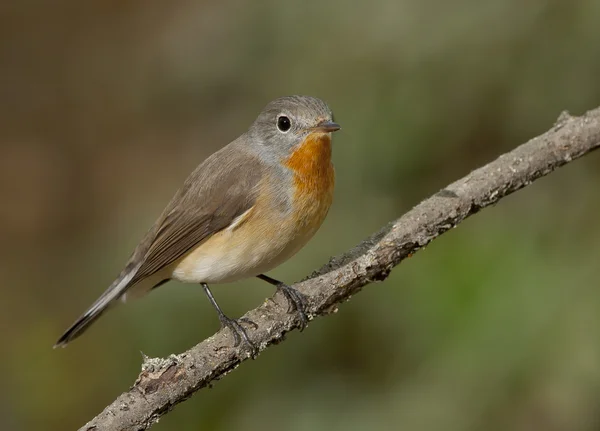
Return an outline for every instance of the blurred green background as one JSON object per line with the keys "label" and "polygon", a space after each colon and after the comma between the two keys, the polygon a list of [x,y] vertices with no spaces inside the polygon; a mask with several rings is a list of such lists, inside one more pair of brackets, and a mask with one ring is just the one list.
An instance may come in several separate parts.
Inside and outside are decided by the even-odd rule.
{"label": "blurred green background", "polygon": [[[83,425],[135,381],[142,355],[162,356],[183,351],[216,331],[219,322],[200,288],[172,282],[142,300],[115,308],[66,350],[51,350],[58,336],[113,281],[135,245],[188,174],[206,156],[242,133],[269,99],[288,94],[310,94],[327,100],[344,129],[335,136],[334,155],[338,181],[334,206],[317,236],[298,256],[271,274],[289,282],[298,280],[445,185],[551,127],[564,108],[577,115],[600,104],[600,3],[596,0],[376,0],[368,2],[329,0],[293,2],[236,0],[216,1],[9,1],[0,4],[0,274],[1,369],[0,426],[2,430],[69,430]],[[462,224],[398,267],[385,283],[369,286],[333,316],[315,321],[303,334],[296,333],[167,414],[153,430],[175,430],[597,430],[600,426],[600,245],[599,154],[593,154],[562,169]],[[258,305],[274,291],[265,283],[251,280],[213,289],[227,313],[235,317]]]}

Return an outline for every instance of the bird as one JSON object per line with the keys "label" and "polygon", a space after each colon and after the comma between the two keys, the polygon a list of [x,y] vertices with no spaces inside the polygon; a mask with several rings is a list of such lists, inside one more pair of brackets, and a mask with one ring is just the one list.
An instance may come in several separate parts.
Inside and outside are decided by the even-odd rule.
{"label": "bird", "polygon": [[298,313],[301,331],[308,322],[305,297],[294,288],[265,274],[293,256],[313,237],[325,219],[333,200],[335,174],[332,162],[332,133],[340,129],[327,103],[315,97],[294,95],[276,98],[267,104],[246,132],[205,159],[188,177],[135,249],[120,274],[108,288],[60,337],[54,347],[63,347],[80,335],[108,309],[120,300],[143,295],[171,280],[200,285],[217,313],[222,327],[230,328],[236,348],[242,340],[251,349],[255,349],[240,321],[227,317],[215,299],[209,285],[256,277],[272,285],[286,297],[289,311]]}

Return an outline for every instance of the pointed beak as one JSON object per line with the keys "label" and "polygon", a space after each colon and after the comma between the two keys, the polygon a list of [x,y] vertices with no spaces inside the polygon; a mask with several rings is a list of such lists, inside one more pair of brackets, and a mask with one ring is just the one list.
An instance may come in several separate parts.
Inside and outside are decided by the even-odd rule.
{"label": "pointed beak", "polygon": [[315,127],[312,129],[315,131],[326,133],[333,132],[337,131],[341,129],[340,125],[332,121],[325,120],[323,121],[322,121]]}

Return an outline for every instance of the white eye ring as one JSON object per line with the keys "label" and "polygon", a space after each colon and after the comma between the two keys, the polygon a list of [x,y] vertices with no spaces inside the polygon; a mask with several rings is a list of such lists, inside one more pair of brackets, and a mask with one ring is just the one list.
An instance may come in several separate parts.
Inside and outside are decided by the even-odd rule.
{"label": "white eye ring", "polygon": [[282,133],[286,133],[290,131],[292,125],[289,117],[283,114],[278,116],[277,121],[277,126],[278,130]]}

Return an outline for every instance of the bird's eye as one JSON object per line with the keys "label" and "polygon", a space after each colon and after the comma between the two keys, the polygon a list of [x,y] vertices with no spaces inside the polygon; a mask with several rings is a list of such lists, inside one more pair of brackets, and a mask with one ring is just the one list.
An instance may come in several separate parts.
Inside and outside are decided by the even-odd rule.
{"label": "bird's eye", "polygon": [[277,122],[277,127],[280,131],[284,133],[288,131],[291,127],[291,123],[290,119],[286,116],[283,115],[278,117]]}

